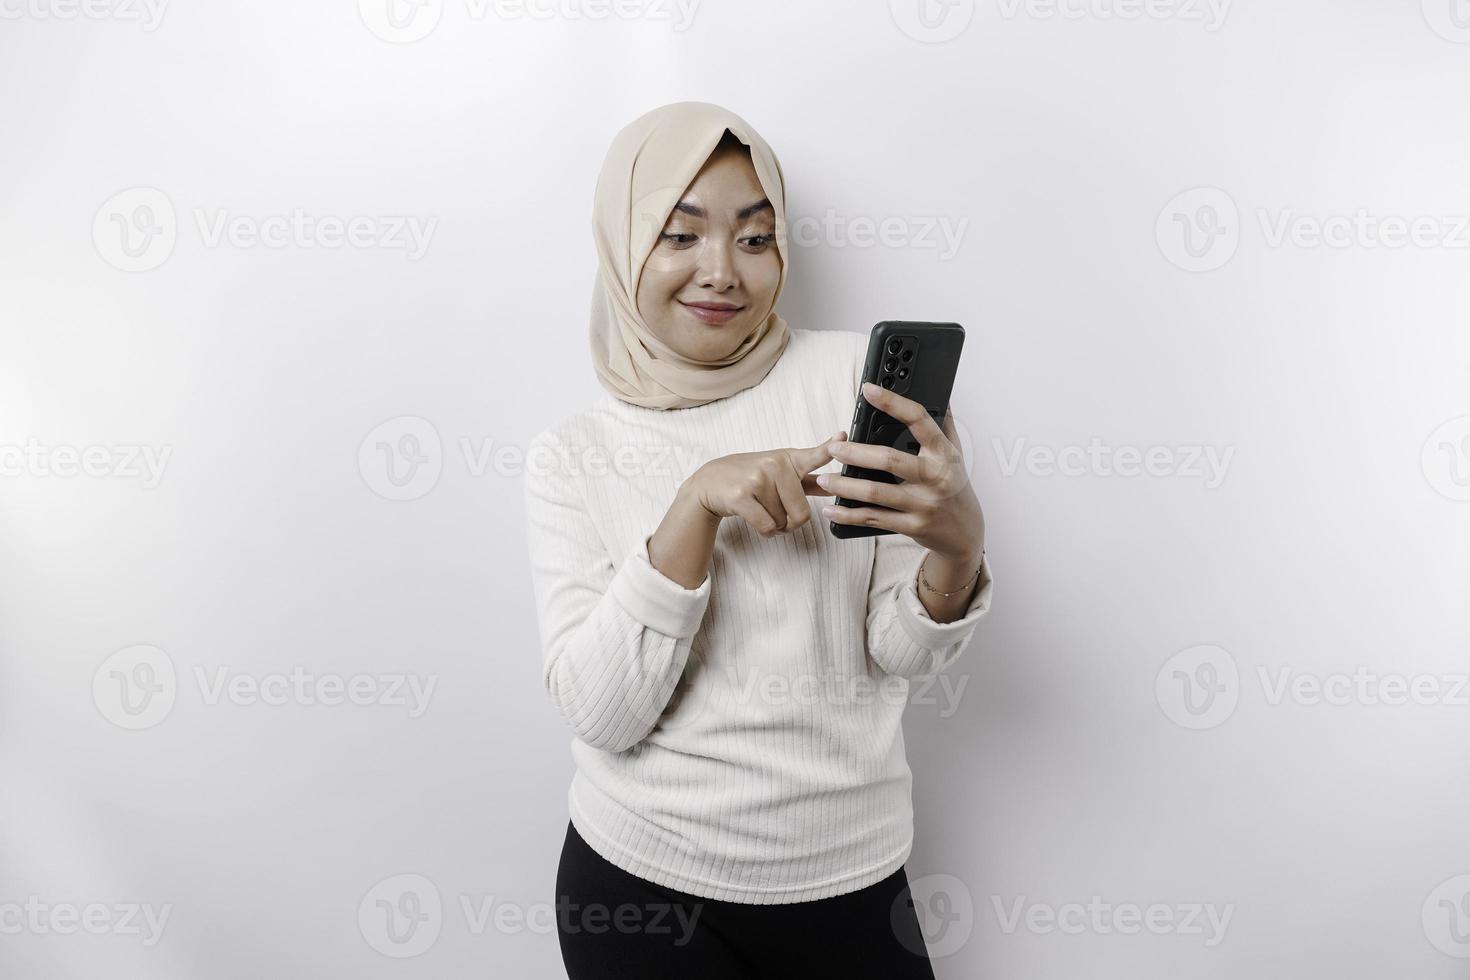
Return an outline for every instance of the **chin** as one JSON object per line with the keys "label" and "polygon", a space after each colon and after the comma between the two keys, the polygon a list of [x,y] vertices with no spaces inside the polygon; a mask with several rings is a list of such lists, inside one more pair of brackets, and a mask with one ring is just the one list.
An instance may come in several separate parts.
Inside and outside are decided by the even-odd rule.
{"label": "chin", "polygon": [[755,326],[737,319],[723,325],[713,326],[697,322],[681,324],[672,334],[670,345],[686,356],[703,361],[717,360],[727,356],[737,348],[742,341],[754,331]]}

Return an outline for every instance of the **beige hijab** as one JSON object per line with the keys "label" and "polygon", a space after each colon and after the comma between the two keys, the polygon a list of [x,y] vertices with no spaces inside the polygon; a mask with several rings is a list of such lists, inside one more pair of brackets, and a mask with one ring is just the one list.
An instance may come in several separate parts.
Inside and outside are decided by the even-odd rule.
{"label": "beige hijab", "polygon": [[593,227],[599,265],[593,292],[590,333],[594,366],[602,385],[618,399],[647,408],[666,409],[696,406],[723,398],[761,382],[778,360],[791,337],[786,322],[774,311],[727,357],[713,361],[693,360],[670,348],[650,330],[635,306],[639,277],[666,220],[727,129],[749,147],[755,172],[775,212],[775,244],[782,263],[775,295],[779,299],[787,271],[784,180],[778,160],[763,138],[741,118],[717,105],[685,101],[654,109],[630,123],[615,136],[597,180]]}

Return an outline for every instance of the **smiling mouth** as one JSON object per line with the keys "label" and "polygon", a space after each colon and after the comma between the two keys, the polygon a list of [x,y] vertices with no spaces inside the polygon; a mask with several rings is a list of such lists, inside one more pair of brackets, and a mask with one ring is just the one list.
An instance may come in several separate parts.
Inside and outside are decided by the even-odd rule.
{"label": "smiling mouth", "polygon": [[721,324],[729,321],[745,308],[731,304],[717,303],[705,303],[695,304],[679,301],[691,314],[706,324]]}

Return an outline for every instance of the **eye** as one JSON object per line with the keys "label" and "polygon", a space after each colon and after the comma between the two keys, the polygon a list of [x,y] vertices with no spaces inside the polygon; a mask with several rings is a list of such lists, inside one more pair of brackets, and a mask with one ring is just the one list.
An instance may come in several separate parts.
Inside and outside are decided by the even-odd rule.
{"label": "eye", "polygon": [[768,245],[775,239],[773,234],[764,235],[750,236],[743,240],[752,248],[758,250],[764,249]]}
{"label": "eye", "polygon": [[661,240],[668,243],[672,247],[681,248],[693,243],[697,236],[691,233],[673,233],[663,232],[660,236]]}

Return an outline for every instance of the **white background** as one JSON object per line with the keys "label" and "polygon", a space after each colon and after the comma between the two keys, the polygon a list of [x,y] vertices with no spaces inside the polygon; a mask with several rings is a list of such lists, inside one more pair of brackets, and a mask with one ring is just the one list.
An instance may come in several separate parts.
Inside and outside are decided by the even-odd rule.
{"label": "white background", "polygon": [[[926,28],[915,4],[703,0],[692,16],[650,2],[598,19],[586,8],[403,7],[400,28],[373,2],[167,4],[160,19],[121,0],[0,0],[0,867],[0,975],[19,978],[558,977],[561,959],[546,914],[565,828],[570,736],[545,696],[523,536],[518,455],[533,434],[598,396],[587,347],[593,181],[612,134],[642,111],[683,98],[723,103],[759,129],[783,161],[792,220],[807,219],[780,310],[795,327],[864,332],[880,318],[959,320],[969,333],[956,400],[988,525],[996,602],[949,683],[906,715],[919,837],[908,867],[942,978],[1463,977],[1470,974],[1469,693],[1457,687],[1470,659],[1470,331],[1470,167],[1470,8],[1460,0],[1242,0],[1223,9],[1183,0],[933,3]],[[332,684],[434,683],[426,704],[266,703],[216,688],[294,672]],[[319,230],[270,247],[248,234],[298,210]],[[1375,222],[1424,219],[1418,244],[1333,221],[1363,212]],[[419,896],[420,930],[389,937],[379,905]],[[1129,903],[1180,917],[1162,934],[1123,932]],[[1107,453],[1158,446],[1156,473],[1120,476]],[[127,903],[169,910],[160,938],[119,922]],[[1097,440],[1099,459],[1062,473],[1030,453],[1084,449]],[[1223,937],[1180,921],[1192,903],[1230,914]],[[417,478],[395,487],[383,452],[421,456]],[[392,233],[399,215],[432,229],[421,255]],[[326,248],[332,224],[357,217],[363,239]],[[50,915],[94,905],[98,935]],[[1230,455],[1221,480],[1189,461],[1203,450]],[[949,254],[923,228],[964,228]],[[1391,677],[1430,695],[1395,705]],[[153,479],[132,453],[168,454]],[[1345,696],[1314,703],[1303,676]],[[1349,237],[1313,243],[1320,225]]]}

